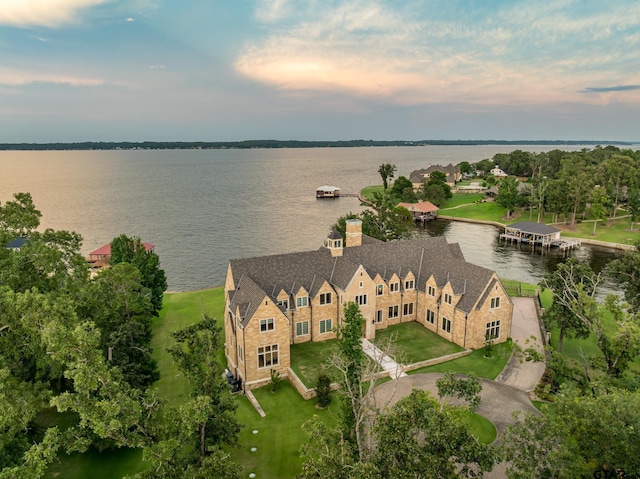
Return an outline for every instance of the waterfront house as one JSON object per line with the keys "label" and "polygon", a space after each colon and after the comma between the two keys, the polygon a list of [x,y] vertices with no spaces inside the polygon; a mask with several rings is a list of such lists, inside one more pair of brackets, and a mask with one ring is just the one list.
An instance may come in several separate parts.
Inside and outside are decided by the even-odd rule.
{"label": "waterfront house", "polygon": [[402,322],[417,322],[434,333],[465,348],[482,348],[488,336],[498,343],[505,342],[510,335],[513,305],[495,272],[466,261],[458,244],[450,244],[442,237],[382,242],[362,234],[362,223],[358,220],[347,220],[345,240],[334,230],[326,239],[323,247],[318,250],[233,260],[229,261],[225,285],[225,353],[229,372],[247,390],[269,382],[271,369],[277,370],[283,376],[287,376],[291,361],[290,345],[310,341],[323,341],[335,338],[335,326],[341,321],[345,302],[357,302],[365,319],[363,337],[374,339],[377,331]]}
{"label": "waterfront house", "polygon": [[463,178],[459,167],[449,164],[447,166],[435,165],[430,165],[425,169],[421,169],[412,171],[409,177],[414,189],[418,189],[422,187],[423,181],[429,179],[432,172],[437,171],[444,173],[446,176],[446,182],[449,186],[453,186]]}

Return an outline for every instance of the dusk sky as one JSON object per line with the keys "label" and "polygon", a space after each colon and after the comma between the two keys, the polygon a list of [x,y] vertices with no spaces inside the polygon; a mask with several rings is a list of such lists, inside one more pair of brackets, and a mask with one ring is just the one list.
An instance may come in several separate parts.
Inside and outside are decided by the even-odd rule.
{"label": "dusk sky", "polygon": [[358,0],[297,1],[281,0],[0,0],[0,142],[113,141],[229,141],[251,139],[340,140],[357,139],[404,140],[435,139],[548,139],[640,141],[640,0],[577,1],[567,0],[400,1]]}

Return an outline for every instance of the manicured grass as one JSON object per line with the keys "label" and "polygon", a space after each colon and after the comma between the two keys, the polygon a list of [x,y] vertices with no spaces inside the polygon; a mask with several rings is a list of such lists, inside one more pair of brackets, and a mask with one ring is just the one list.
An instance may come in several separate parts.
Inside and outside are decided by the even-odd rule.
{"label": "manicured grass", "polygon": [[312,388],[316,386],[319,374],[326,374],[335,382],[340,380],[336,370],[329,368],[328,361],[331,356],[336,350],[337,345],[336,340],[330,340],[321,342],[308,342],[291,345],[290,353],[291,355],[291,367],[308,388]]}
{"label": "manicured grass", "polygon": [[635,231],[629,231],[631,224],[630,218],[623,218],[625,219],[613,220],[607,223],[599,221],[596,230],[596,234],[592,236],[593,226],[593,222],[589,221],[575,224],[575,229],[569,229],[561,225],[554,225],[562,230],[562,236],[590,239],[614,243],[629,244],[633,244],[640,239],[640,232],[636,223],[635,227]]}
{"label": "manicured grass", "polygon": [[503,218],[506,214],[506,209],[493,202],[485,202],[482,203],[467,205],[452,209],[441,209],[439,212],[440,215],[450,216],[455,218],[459,217],[487,221],[503,222]]}
{"label": "manicured grass", "polygon": [[373,186],[368,186],[364,188],[361,190],[361,194],[366,198],[370,200],[373,200],[373,194],[376,192],[383,193],[384,189],[383,185],[371,185]]}
{"label": "manicured grass", "polygon": [[[152,386],[157,389],[159,395],[165,399],[171,404],[177,405],[184,399],[188,397],[189,390],[187,381],[178,373],[177,368],[167,350],[172,343],[170,333],[195,323],[201,319],[203,310],[208,315],[218,319],[218,324],[222,326],[224,306],[224,291],[222,287],[193,292],[164,294],[163,307],[159,317],[152,324],[152,335],[151,345],[153,349],[153,357],[157,362],[162,377]],[[226,361],[221,355],[221,359],[225,365]]]}
{"label": "manicured grass", "polygon": [[463,423],[467,425],[471,434],[482,444],[490,444],[497,438],[497,430],[493,423],[488,419],[478,414],[469,411],[465,411],[460,418]]}
{"label": "manicured grass", "polygon": [[485,352],[484,348],[473,351],[471,354],[454,360],[432,366],[421,368],[409,372],[406,374],[413,374],[439,372],[452,372],[466,374],[474,372],[477,376],[493,380],[499,375],[508,361],[511,354],[512,346],[511,340],[506,342],[493,346],[493,357],[489,358],[484,357]]}
{"label": "manicured grass", "polygon": [[471,193],[460,192],[453,194],[452,198],[448,199],[441,205],[441,209],[456,207],[460,205],[465,204],[474,203],[483,199],[485,195],[482,193]]}
{"label": "manicured grass", "polygon": [[410,364],[455,353],[464,349],[440,337],[416,322],[410,322],[391,326],[386,329],[377,331],[374,343],[378,345],[384,345],[390,340],[392,341],[391,345],[392,353],[395,357],[396,361],[402,364]]}
{"label": "manicured grass", "polygon": [[535,297],[535,290],[540,290],[540,287],[536,285],[513,280],[505,279],[501,278],[501,280],[506,289],[509,296],[514,297],[522,296],[529,297]]}
{"label": "manicured grass", "polygon": [[[253,472],[257,478],[277,479],[284,478],[292,478],[301,471],[302,460],[299,454],[300,447],[306,440],[306,436],[302,430],[301,425],[317,413],[330,426],[335,425],[338,412],[338,402],[334,399],[327,409],[321,410],[315,408],[315,400],[304,401],[287,380],[283,381],[277,393],[271,393],[269,386],[254,390],[254,394],[265,412],[267,417],[261,418],[245,397],[238,396],[239,406],[237,414],[238,419],[244,426],[240,434],[240,447],[230,449],[233,460],[244,466],[244,478]],[[258,448],[255,452],[251,452],[252,447]],[[258,430],[258,434],[253,434],[253,430]]]}

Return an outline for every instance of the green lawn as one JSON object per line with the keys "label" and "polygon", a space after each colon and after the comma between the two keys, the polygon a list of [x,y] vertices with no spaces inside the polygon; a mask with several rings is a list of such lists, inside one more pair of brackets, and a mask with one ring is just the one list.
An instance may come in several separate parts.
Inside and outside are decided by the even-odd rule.
{"label": "green lawn", "polygon": [[135,449],[117,449],[100,452],[92,448],[82,454],[75,453],[69,456],[62,456],[61,460],[55,462],[49,467],[46,477],[52,478],[77,479],[112,479],[134,474],[147,469],[147,464],[142,462],[142,451]]}
{"label": "green lawn", "polygon": [[452,372],[466,374],[474,372],[477,376],[493,380],[498,376],[510,358],[512,347],[511,341],[493,346],[493,357],[489,358],[484,358],[485,349],[479,349],[466,356],[450,361],[432,366],[424,367],[406,373],[411,375],[413,374],[439,372]]}
{"label": "green lawn", "polygon": [[[163,308],[158,319],[154,320],[152,327],[152,335],[151,345],[153,349],[153,356],[158,363],[158,367],[161,372],[161,377],[154,385],[160,396],[166,399],[172,404],[179,404],[181,400],[188,396],[188,385],[185,379],[179,375],[175,364],[166,350],[171,343],[170,333],[190,325],[200,320],[202,316],[202,311],[213,317],[218,319],[221,327],[224,313],[224,291],[222,287],[193,292],[164,294]],[[226,364],[223,350],[221,360]]]}
{"label": "green lawn", "polygon": [[461,417],[462,422],[467,425],[472,435],[475,436],[478,441],[483,444],[490,444],[497,438],[497,431],[495,425],[488,419],[478,414],[466,410]]}
{"label": "green lawn", "polygon": [[[266,414],[262,419],[244,396],[238,396],[239,406],[237,415],[238,419],[244,426],[240,434],[240,447],[230,449],[233,460],[244,466],[244,478],[253,472],[257,478],[269,478],[273,479],[292,478],[300,472],[302,461],[299,454],[300,445],[307,439],[300,426],[316,413],[329,425],[335,425],[338,412],[338,402],[334,399],[328,408],[321,410],[315,408],[315,400],[304,401],[287,380],[283,381],[278,392],[272,394],[268,386],[253,391]],[[255,452],[250,451],[252,447],[258,448]],[[252,434],[255,429],[258,434]]]}
{"label": "green lawn", "polygon": [[410,364],[455,353],[464,349],[440,337],[416,322],[410,322],[391,326],[386,329],[377,331],[374,343],[378,345],[383,345],[392,340],[391,346],[392,352],[398,362],[402,364]]}
{"label": "green lawn", "polygon": [[472,204],[452,209],[441,209],[438,214],[456,218],[460,217],[465,218],[487,221],[503,222],[503,218],[506,214],[506,209],[493,202],[483,202],[485,203]]}
{"label": "green lawn", "polygon": [[318,376],[323,373],[329,375],[334,383],[339,380],[336,369],[330,369],[327,364],[330,356],[335,352],[337,345],[336,340],[330,340],[321,342],[308,342],[291,345],[290,353],[291,357],[291,367],[298,376],[308,388],[312,388],[316,386]]}
{"label": "green lawn", "polygon": [[599,221],[596,230],[596,234],[592,236],[593,226],[593,222],[589,221],[585,222],[576,223],[574,230],[565,229],[562,225],[555,225],[559,228],[563,229],[562,236],[590,239],[594,239],[614,243],[629,244],[633,244],[640,239],[640,232],[636,223],[634,231],[630,231],[631,222],[629,218],[614,220],[607,223]]}
{"label": "green lawn", "polygon": [[373,186],[368,186],[364,188],[361,190],[361,194],[366,198],[370,200],[373,200],[373,194],[376,192],[382,193],[384,190],[383,185],[371,185]]}
{"label": "green lawn", "polygon": [[453,194],[452,198],[448,199],[441,205],[441,209],[452,208],[464,204],[474,203],[483,199],[485,195],[482,193],[469,193],[459,192],[454,194]]}

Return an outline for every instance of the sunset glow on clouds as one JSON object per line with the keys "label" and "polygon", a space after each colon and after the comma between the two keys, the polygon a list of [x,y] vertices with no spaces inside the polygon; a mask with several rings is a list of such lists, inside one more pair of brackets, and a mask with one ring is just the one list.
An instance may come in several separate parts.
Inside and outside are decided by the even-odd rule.
{"label": "sunset glow on clouds", "polygon": [[[640,2],[623,0],[606,2],[561,0],[472,2],[449,0],[392,1],[372,0],[259,0],[251,2],[231,2],[182,0],[0,0],[0,56],[0,102],[6,99],[7,111],[21,111],[20,118],[38,117],[38,105],[46,98],[48,112],[60,105],[60,130],[68,123],[67,138],[102,139],[104,134],[162,139],[169,133],[173,139],[315,138],[316,131],[334,131],[335,139],[361,138],[603,138],[640,140],[640,134],[632,125],[640,109]],[[0,128],[19,139],[37,138],[45,124],[18,125],[0,112]],[[95,125],[82,119],[95,117],[94,108],[103,108],[105,118],[114,118],[131,108],[136,115],[123,115],[120,123]],[[142,119],[148,110],[148,122],[132,123],[131,118]],[[62,107],[74,103],[73,110]]]}

